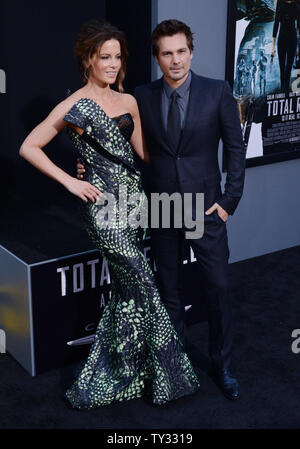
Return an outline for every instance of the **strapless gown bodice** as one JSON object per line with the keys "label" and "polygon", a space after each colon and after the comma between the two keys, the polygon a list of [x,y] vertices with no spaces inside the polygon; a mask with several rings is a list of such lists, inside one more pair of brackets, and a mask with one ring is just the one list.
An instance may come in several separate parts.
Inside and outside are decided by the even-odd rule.
{"label": "strapless gown bodice", "polygon": [[129,142],[134,129],[134,122],[130,113],[126,113],[113,117],[109,117],[103,110],[98,103],[89,98],[81,98],[76,102],[65,116],[64,120],[82,129],[84,133],[80,135],[73,127],[68,127],[68,132],[73,143],[78,156],[86,166],[97,168],[105,164],[105,158],[116,164],[127,168],[140,174],[136,166],[133,149]]}

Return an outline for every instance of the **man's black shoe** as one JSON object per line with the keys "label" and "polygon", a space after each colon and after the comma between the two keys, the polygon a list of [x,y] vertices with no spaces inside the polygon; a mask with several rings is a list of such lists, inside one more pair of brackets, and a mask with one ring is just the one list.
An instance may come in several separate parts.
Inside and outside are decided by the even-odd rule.
{"label": "man's black shoe", "polygon": [[234,400],[238,399],[239,395],[239,385],[237,379],[233,377],[229,370],[228,369],[220,368],[213,368],[212,373],[212,377],[221,390],[225,397],[231,400]]}

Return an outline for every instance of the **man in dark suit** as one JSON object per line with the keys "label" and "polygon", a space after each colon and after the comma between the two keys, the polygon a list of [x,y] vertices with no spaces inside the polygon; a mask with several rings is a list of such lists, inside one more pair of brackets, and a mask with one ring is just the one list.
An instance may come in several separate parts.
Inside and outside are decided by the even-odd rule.
{"label": "man in dark suit", "polygon": [[[236,103],[227,82],[207,78],[197,75],[190,70],[190,65],[193,54],[193,40],[190,28],[182,22],[175,20],[168,20],[159,24],[152,34],[152,44],[153,54],[163,73],[163,78],[135,89],[135,95],[139,108],[144,133],[150,156],[150,192],[171,194],[175,192],[196,194],[203,191],[205,214],[203,238],[189,240],[205,280],[205,291],[207,300],[210,341],[209,350],[212,361],[212,373],[227,398],[236,399],[239,394],[238,383],[229,370],[231,361],[232,339],[231,305],[228,293],[228,259],[229,255],[226,226],[227,217],[233,214],[242,195],[245,169],[245,153]],[[151,230],[152,246],[156,263],[160,291],[164,302],[176,329],[183,341],[185,333],[184,318],[185,311],[183,297],[180,287],[182,280],[181,271],[182,267],[181,250],[185,230],[174,227],[170,229],[162,228]],[[220,137],[223,141],[227,164],[227,175],[224,194],[220,186],[221,177],[218,162],[218,146]],[[191,214],[195,216],[195,205]],[[203,283],[199,284],[199,290],[203,288]]]}

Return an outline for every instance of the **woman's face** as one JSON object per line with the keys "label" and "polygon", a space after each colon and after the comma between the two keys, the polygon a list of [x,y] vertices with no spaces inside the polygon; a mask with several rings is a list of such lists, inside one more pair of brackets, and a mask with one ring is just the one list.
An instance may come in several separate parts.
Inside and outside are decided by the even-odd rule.
{"label": "woman's face", "polygon": [[114,84],[120,69],[121,69],[121,49],[119,41],[115,39],[111,39],[104,42],[90,59],[90,74],[89,78],[93,78],[97,81],[104,84]]}

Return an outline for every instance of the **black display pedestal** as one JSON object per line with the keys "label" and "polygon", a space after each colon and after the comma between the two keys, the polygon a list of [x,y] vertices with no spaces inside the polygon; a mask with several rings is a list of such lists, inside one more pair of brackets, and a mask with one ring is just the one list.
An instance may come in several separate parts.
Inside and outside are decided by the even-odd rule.
{"label": "black display pedestal", "polygon": [[[88,353],[91,341],[104,307],[109,302],[111,281],[107,263],[91,243],[76,211],[67,211],[59,206],[49,204],[45,209],[18,209],[18,216],[7,214],[0,235],[0,328],[5,332],[6,350],[33,376],[46,371],[60,367],[85,357]],[[184,289],[188,324],[196,322],[205,316],[205,307],[200,298],[201,290],[192,252],[187,251],[184,263]],[[144,240],[144,253],[152,268],[155,269],[151,255],[150,238]]]}

